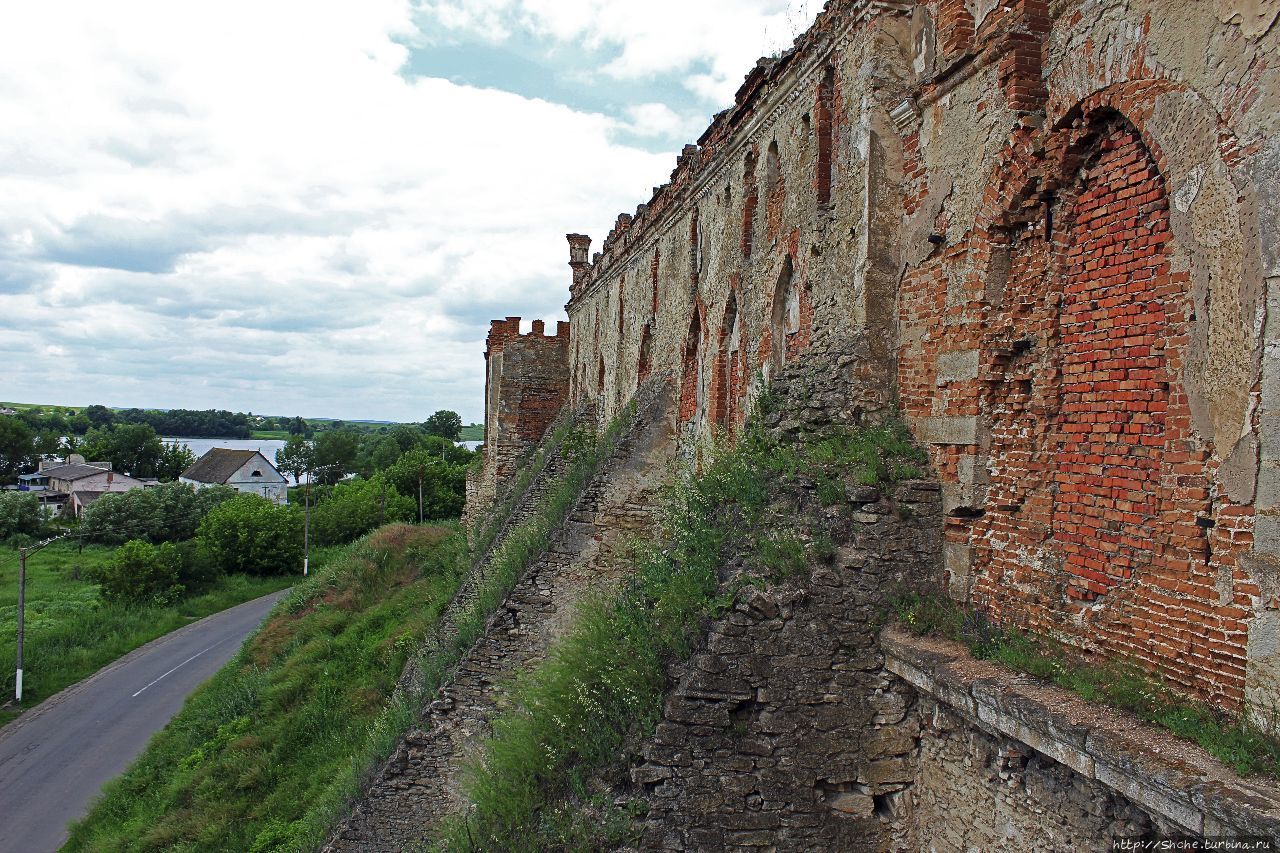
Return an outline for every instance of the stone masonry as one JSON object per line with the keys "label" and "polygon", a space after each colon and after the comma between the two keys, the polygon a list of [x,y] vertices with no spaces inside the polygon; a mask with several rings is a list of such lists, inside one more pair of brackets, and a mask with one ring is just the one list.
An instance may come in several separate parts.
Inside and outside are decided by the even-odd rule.
{"label": "stone masonry", "polygon": [[604,420],[628,401],[643,375],[672,373],[682,450],[692,457],[718,433],[735,432],[760,389],[815,347],[857,338],[859,369],[884,376],[917,438],[928,446],[943,489],[946,587],[951,595],[1011,625],[1049,633],[1087,655],[1131,657],[1190,695],[1268,725],[1280,703],[1280,481],[1274,304],[1280,287],[1280,222],[1273,185],[1280,170],[1280,3],[1275,0],[1019,0],[1010,2],[831,0],[812,28],[781,56],[757,63],[730,106],[679,157],[671,179],[632,213],[622,214],[594,256],[588,236],[570,234],[570,399],[595,399]]}
{"label": "stone masonry", "polygon": [[519,515],[560,468],[554,456],[522,496],[518,471],[563,409],[592,410],[601,426],[637,401],[639,416],[548,551],[530,569],[335,839],[332,850],[400,850],[422,841],[442,815],[465,807],[458,774],[502,705],[504,681],[536,662],[566,629],[583,590],[609,586],[626,572],[625,538],[646,526],[653,492],[678,456],[697,467],[768,392],[785,402],[768,426],[781,441],[901,414],[931,459],[931,476],[891,487],[851,489],[844,504],[823,508],[803,483],[792,487],[797,516],[823,523],[837,547],[805,576],[743,589],[734,609],[710,623],[694,658],[673,670],[662,719],[624,795],[646,799],[643,850],[1107,850],[1113,837],[1254,834],[1280,842],[1280,788],[1240,778],[1193,746],[962,655],[882,630],[890,597],[906,589],[939,590],[1005,626],[1050,634],[1086,658],[1130,658],[1183,694],[1275,730],[1280,724],[1280,175],[1280,0],[832,0],[791,50],[755,65],[729,107],[680,155],[670,181],[616,223],[594,255],[589,236],[571,233],[569,323],[521,336],[518,317],[494,322],[489,339],[485,464],[467,482],[470,528],[505,493]]}
{"label": "stone masonry", "polygon": [[[663,480],[671,454],[671,428],[660,384],[641,399],[636,415],[573,508],[566,524],[556,532],[550,547],[526,571],[444,685],[363,796],[352,815],[331,841],[328,850],[395,853],[428,843],[437,821],[465,806],[462,784],[466,765],[478,752],[490,731],[490,721],[503,706],[505,687],[515,675],[540,661],[552,643],[569,629],[577,601],[616,582],[629,564],[625,556],[631,539],[644,533],[651,523],[656,489]],[[565,464],[559,449],[521,504],[534,507],[549,488],[553,488]]]}

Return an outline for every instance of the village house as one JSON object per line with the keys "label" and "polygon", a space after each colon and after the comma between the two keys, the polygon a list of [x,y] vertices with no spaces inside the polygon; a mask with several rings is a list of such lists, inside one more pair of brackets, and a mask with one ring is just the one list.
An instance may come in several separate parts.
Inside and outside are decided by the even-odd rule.
{"label": "village house", "polygon": [[254,450],[235,450],[223,448],[212,448],[180,476],[179,481],[200,488],[216,485],[227,485],[243,493],[260,495],[280,505],[287,502],[288,481],[261,452]]}
{"label": "village house", "polygon": [[63,514],[78,518],[82,516],[84,510],[104,494],[125,492],[145,487],[148,483],[113,470],[110,462],[87,462],[74,454],[67,462],[56,460],[42,460],[37,471],[19,476],[19,490],[37,493],[46,511],[60,509]]}

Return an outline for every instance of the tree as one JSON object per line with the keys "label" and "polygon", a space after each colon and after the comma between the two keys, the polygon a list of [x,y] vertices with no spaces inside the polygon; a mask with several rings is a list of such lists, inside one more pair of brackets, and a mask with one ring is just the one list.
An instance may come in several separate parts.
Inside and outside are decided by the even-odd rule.
{"label": "tree", "polygon": [[367,480],[361,479],[342,482],[333,487],[332,493],[326,500],[317,503],[312,519],[315,540],[321,545],[334,545],[349,542],[370,530],[392,521],[410,521],[415,515],[415,500],[403,495],[382,477],[375,477]]}
{"label": "tree", "polygon": [[390,430],[390,435],[397,443],[402,453],[407,452],[417,446],[423,436],[421,428],[414,424],[397,424]]}
{"label": "tree", "polygon": [[165,451],[165,445],[151,426],[144,424],[117,424],[107,428],[92,429],[85,437],[81,452],[84,456],[92,461],[106,461],[112,464],[113,469],[137,477],[156,477]]}
{"label": "tree", "polygon": [[93,427],[101,428],[108,427],[115,422],[115,412],[107,407],[95,404],[88,407],[83,411],[83,415],[87,418]]}
{"label": "tree", "polygon": [[292,435],[309,437],[313,434],[313,430],[310,426],[308,422],[299,416],[295,416],[292,420],[288,422],[288,430]]}
{"label": "tree", "polygon": [[168,483],[156,487],[104,495],[87,509],[81,529],[82,535],[89,541],[116,544],[132,539],[145,539],[154,543],[176,542],[192,538],[203,519],[213,508],[239,494],[235,489],[224,486],[214,486],[198,489],[186,484]]}
{"label": "tree", "polygon": [[157,465],[157,476],[161,481],[177,481],[182,473],[196,462],[196,457],[187,445],[178,442],[166,443]]}
{"label": "tree", "polygon": [[[311,474],[315,469],[315,448],[313,443],[296,433],[276,455],[276,463],[278,468],[286,473],[292,475],[296,483],[303,483],[304,501],[303,552],[303,575],[309,574],[310,526],[311,505],[310,500]],[[303,476],[307,478],[304,484]]]}
{"label": "tree", "polygon": [[397,441],[388,435],[379,437],[373,436],[362,443],[360,463],[358,467],[361,474],[365,477],[369,477],[393,465],[403,453]]}
{"label": "tree", "polygon": [[301,562],[303,554],[302,525],[295,508],[280,506],[258,495],[242,494],[215,507],[201,522],[197,535],[201,548],[213,563],[224,571],[262,575],[289,574]]}
{"label": "tree", "polygon": [[412,497],[418,502],[419,520],[455,518],[459,515],[465,502],[466,466],[451,464],[425,449],[420,448],[404,455],[392,466],[382,474],[397,491]]}
{"label": "tree", "polygon": [[286,442],[285,446],[276,452],[275,462],[277,469],[293,477],[296,483],[301,483],[304,476],[312,472],[315,466],[315,453],[313,443],[296,433]]}
{"label": "tree", "polygon": [[423,424],[425,433],[456,441],[461,434],[462,424],[461,418],[457,413],[447,410],[439,410],[429,417]]}
{"label": "tree", "polygon": [[34,436],[30,428],[20,419],[10,416],[0,416],[0,482],[14,482],[19,474],[25,473],[35,467]]}
{"label": "tree", "polygon": [[34,494],[7,490],[0,492],[0,542],[16,535],[37,536],[42,529],[44,522],[37,498]]}
{"label": "tree", "polygon": [[315,442],[314,471],[319,482],[330,484],[338,482],[348,473],[355,470],[357,457],[359,450],[359,436],[355,432],[347,430],[328,430],[321,433]]}

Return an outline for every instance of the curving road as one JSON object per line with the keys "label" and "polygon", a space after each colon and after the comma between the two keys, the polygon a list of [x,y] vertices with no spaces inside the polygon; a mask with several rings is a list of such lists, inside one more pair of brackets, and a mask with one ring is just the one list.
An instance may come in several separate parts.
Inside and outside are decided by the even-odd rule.
{"label": "curving road", "polygon": [[187,696],[225,664],[286,591],[281,591],[237,606],[177,630],[134,651],[85,680],[49,699],[0,730],[0,853],[43,853],[57,850],[65,840],[67,823],[84,815],[104,783],[118,775],[140,754],[150,739],[181,708]]}

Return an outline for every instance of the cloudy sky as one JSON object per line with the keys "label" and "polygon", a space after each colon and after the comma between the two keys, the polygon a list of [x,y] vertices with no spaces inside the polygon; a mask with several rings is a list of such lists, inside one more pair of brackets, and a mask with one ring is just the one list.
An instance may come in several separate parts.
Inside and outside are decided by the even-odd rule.
{"label": "cloudy sky", "polygon": [[0,399],[19,402],[225,409],[325,417],[418,420],[443,407],[474,421],[482,416],[483,341],[489,319],[505,315],[562,319],[568,284],[566,231],[584,231],[600,241],[618,212],[633,210],[674,168],[674,153],[726,105],[757,57],[790,43],[819,10],[819,0],[296,0],[7,3],[0,31]]}

